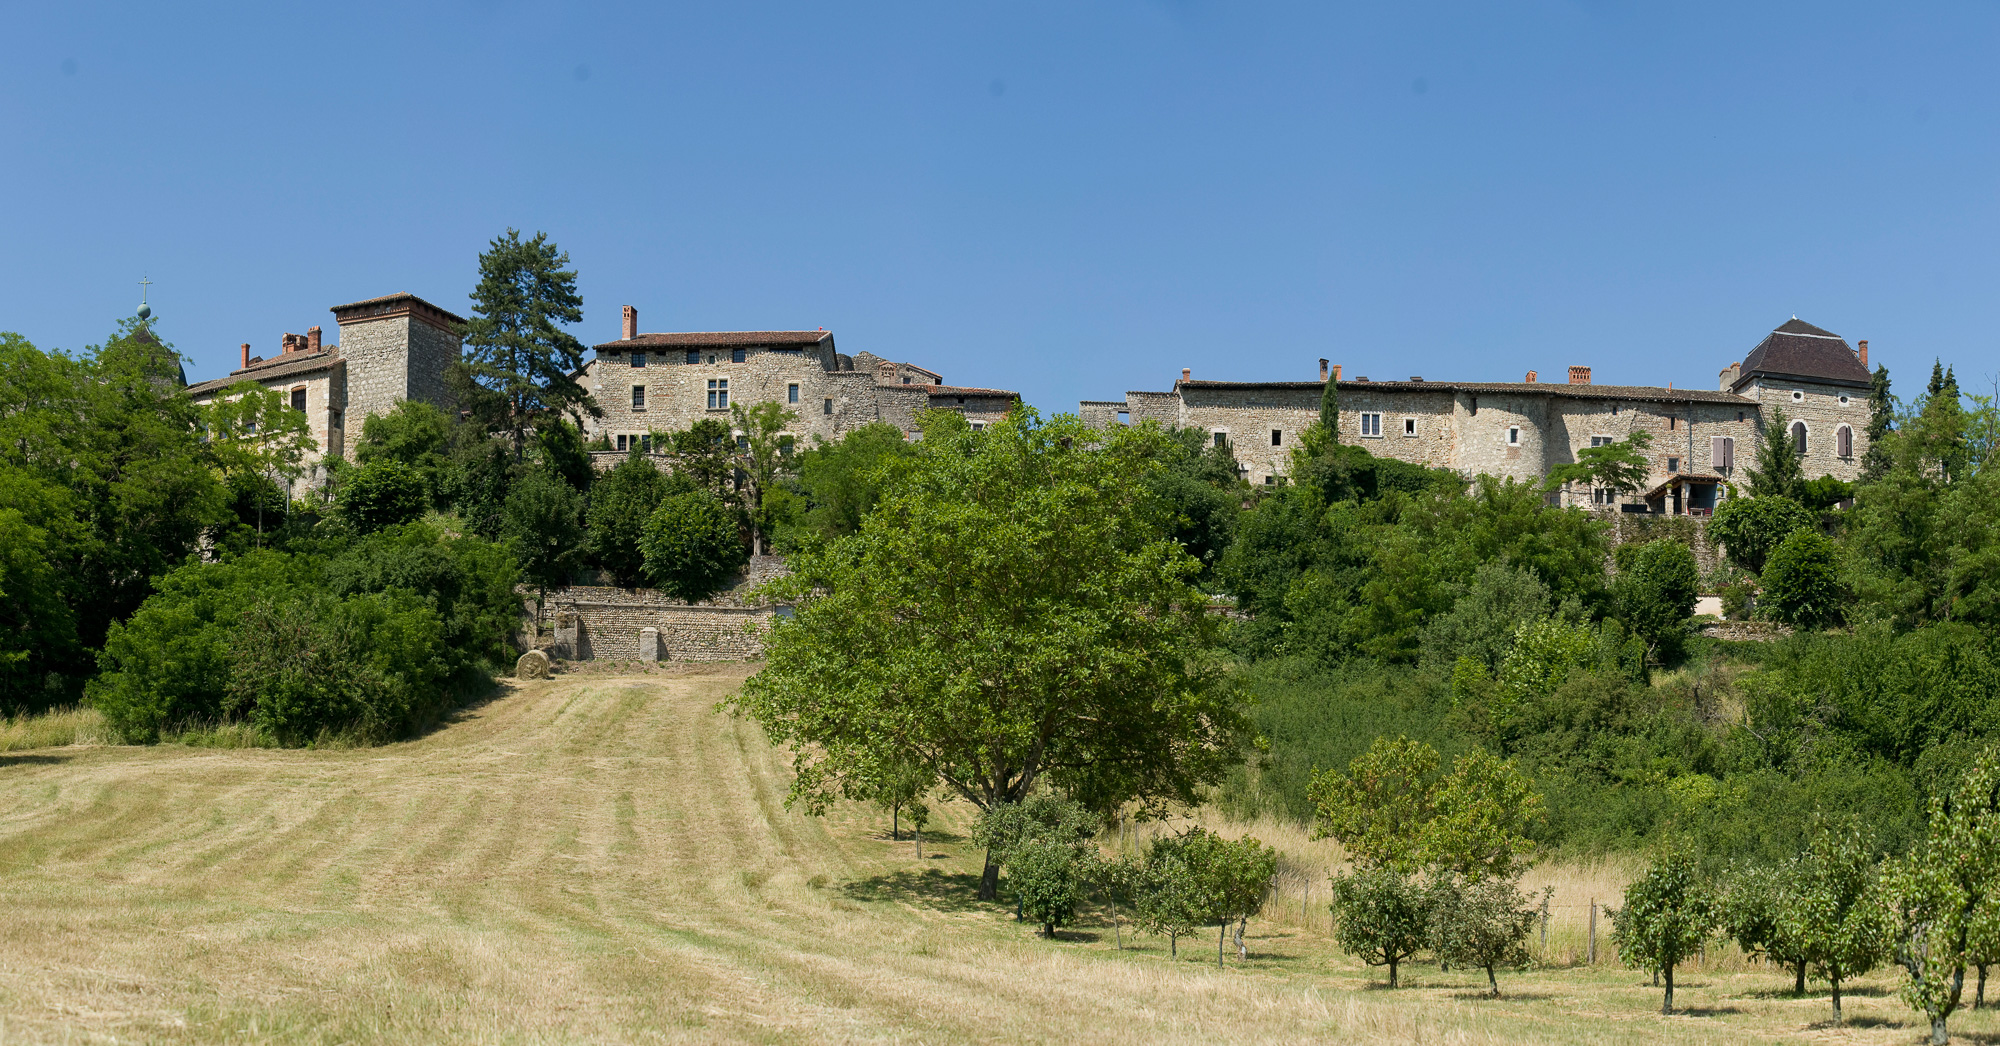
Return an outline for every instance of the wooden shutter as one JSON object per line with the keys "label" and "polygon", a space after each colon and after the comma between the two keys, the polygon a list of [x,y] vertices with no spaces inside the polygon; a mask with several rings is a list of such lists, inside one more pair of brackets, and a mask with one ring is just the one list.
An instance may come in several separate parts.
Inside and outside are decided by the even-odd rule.
{"label": "wooden shutter", "polygon": [[1837,456],[1844,458],[1852,456],[1852,429],[1843,425],[1837,432]]}
{"label": "wooden shutter", "polygon": [[1721,469],[1733,467],[1733,437],[1721,436],[1712,436],[1711,441],[1711,464],[1713,468]]}

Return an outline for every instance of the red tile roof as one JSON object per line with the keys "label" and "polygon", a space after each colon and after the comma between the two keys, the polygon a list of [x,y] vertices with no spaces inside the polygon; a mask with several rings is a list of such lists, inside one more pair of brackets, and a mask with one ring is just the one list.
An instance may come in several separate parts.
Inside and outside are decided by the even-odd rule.
{"label": "red tile roof", "polygon": [[784,348],[812,346],[832,337],[831,331],[741,331],[729,332],[642,333],[631,339],[622,339],[593,346],[599,352],[652,348],[697,347],[777,347]]}

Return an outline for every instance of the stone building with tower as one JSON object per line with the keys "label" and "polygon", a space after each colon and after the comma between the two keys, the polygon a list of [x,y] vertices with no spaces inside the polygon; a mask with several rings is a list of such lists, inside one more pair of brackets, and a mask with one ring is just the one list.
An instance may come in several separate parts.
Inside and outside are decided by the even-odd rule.
{"label": "stone building with tower", "polygon": [[307,415],[310,432],[322,450],[309,464],[326,457],[350,457],[366,417],[387,412],[402,400],[421,400],[447,407],[445,373],[461,356],[461,341],[455,329],[464,320],[412,294],[402,293],[335,306],[331,308],[340,340],[324,342],[320,326],[311,326],[304,335],[284,333],[279,352],[271,357],[253,355],[250,343],[241,345],[240,366],[225,377],[193,385],[187,391],[198,402],[210,402],[240,382],[250,381],[285,394],[291,406]]}
{"label": "stone building with tower", "polygon": [[1340,367],[1320,359],[1320,381],[1246,382],[1197,379],[1186,368],[1170,392],[1128,392],[1123,401],[1083,401],[1082,418],[1100,426],[1156,419],[1165,426],[1200,428],[1215,444],[1231,447],[1242,475],[1254,484],[1282,483],[1296,440],[1316,420],[1325,381],[1338,383],[1340,442],[1365,446],[1373,455],[1479,475],[1535,481],[1591,446],[1614,442],[1640,430],[1652,432],[1650,478],[1639,496],[1621,496],[1606,490],[1572,489],[1555,495],[1561,502],[1640,512],[1707,515],[1754,460],[1766,419],[1781,410],[1807,476],[1854,480],[1867,449],[1869,375],[1866,340],[1853,349],[1840,336],[1794,318],[1768,333],[1744,359],[1721,370],[1718,390],[1594,384],[1590,366],[1570,366],[1565,383],[1542,383],[1531,370],[1520,383],[1342,378]]}
{"label": "stone building with tower", "polygon": [[824,330],[640,333],[636,308],[625,306],[619,339],[594,346],[595,357],[586,364],[583,383],[602,411],[602,417],[586,420],[586,435],[607,440],[615,452],[650,446],[652,434],[680,430],[705,417],[730,422],[732,406],[775,401],[798,416],[787,428],[805,443],[816,437],[831,441],[868,424],[887,423],[913,436],[919,412],[936,409],[963,413],[976,429],[1004,417],[1020,399],[1013,391],[948,385],[940,374],[916,365],[888,360],[864,351],[850,356],[837,350],[833,334]]}

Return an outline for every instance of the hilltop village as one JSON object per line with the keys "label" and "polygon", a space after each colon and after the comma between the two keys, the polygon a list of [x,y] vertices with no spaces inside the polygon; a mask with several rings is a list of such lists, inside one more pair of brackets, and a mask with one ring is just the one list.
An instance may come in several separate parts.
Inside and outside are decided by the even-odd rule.
{"label": "hilltop village", "polygon": [[[1650,431],[1650,479],[1637,494],[1583,487],[1555,492],[1557,503],[1636,513],[1705,516],[1713,510],[1754,454],[1771,411],[1782,411],[1806,474],[1853,481],[1867,452],[1868,347],[1793,317],[1762,337],[1742,359],[1721,369],[1716,390],[1593,384],[1591,366],[1569,366],[1565,382],[1542,382],[1532,370],[1519,382],[1342,377],[1342,366],[1321,358],[1319,380],[1269,383],[1196,378],[1186,369],[1169,391],[1127,391],[1123,400],[1082,400],[1077,413],[1094,426],[1156,421],[1169,428],[1196,428],[1233,455],[1242,478],[1259,486],[1282,483],[1296,440],[1317,416],[1326,381],[1336,382],[1341,406],[1341,441],[1363,444],[1373,455],[1476,475],[1536,480],[1585,449]],[[651,451],[653,436],[706,418],[729,419],[732,404],[779,403],[796,417],[786,426],[804,445],[884,422],[914,437],[921,411],[962,412],[976,429],[1002,418],[1020,398],[1011,390],[947,383],[941,374],[917,364],[839,350],[830,331],[640,332],[637,308],[623,307],[620,337],[597,344],[580,377],[602,413],[585,419],[584,435],[614,452]],[[459,358],[462,317],[406,292],[331,307],[339,341],[323,341],[321,326],[281,337],[278,353],[262,358],[242,344],[238,369],[188,390],[197,402],[207,402],[245,379],[281,392],[304,414],[325,455],[351,457],[361,421],[407,398],[446,405],[445,370]]]}

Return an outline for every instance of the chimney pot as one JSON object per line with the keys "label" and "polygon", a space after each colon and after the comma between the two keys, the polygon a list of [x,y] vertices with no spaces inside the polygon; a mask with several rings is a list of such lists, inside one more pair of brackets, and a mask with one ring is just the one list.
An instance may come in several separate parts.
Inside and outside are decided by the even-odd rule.
{"label": "chimney pot", "polygon": [[241,348],[241,367],[238,369],[247,369],[250,365],[251,359],[250,351],[251,347],[249,343],[242,343]]}
{"label": "chimney pot", "polygon": [[637,337],[637,314],[635,306],[627,305],[622,307],[622,340],[631,340]]}
{"label": "chimney pot", "polygon": [[1183,368],[1182,373],[1182,380],[1185,381],[1191,380],[1191,368]]}
{"label": "chimney pot", "polygon": [[1570,365],[1568,369],[1568,383],[1574,385],[1591,385],[1591,368],[1587,366]]}
{"label": "chimney pot", "polygon": [[1528,383],[1537,383],[1538,377],[1537,372],[1533,370],[1526,371],[1525,382]]}
{"label": "chimney pot", "polygon": [[1858,340],[1859,362],[1865,370],[1869,365],[1869,359],[1868,342],[1866,339]]}
{"label": "chimney pot", "polygon": [[[1323,382],[1327,380],[1330,361],[1324,357],[1319,360],[1319,379]],[[1863,342],[1864,347],[1865,349],[1865,342]]]}
{"label": "chimney pot", "polygon": [[307,352],[318,352],[322,346],[322,329],[318,326],[313,326],[308,328],[307,337]]}
{"label": "chimney pot", "polygon": [[1331,372],[1332,380],[1338,383],[1341,379],[1342,365],[1333,365]]}

